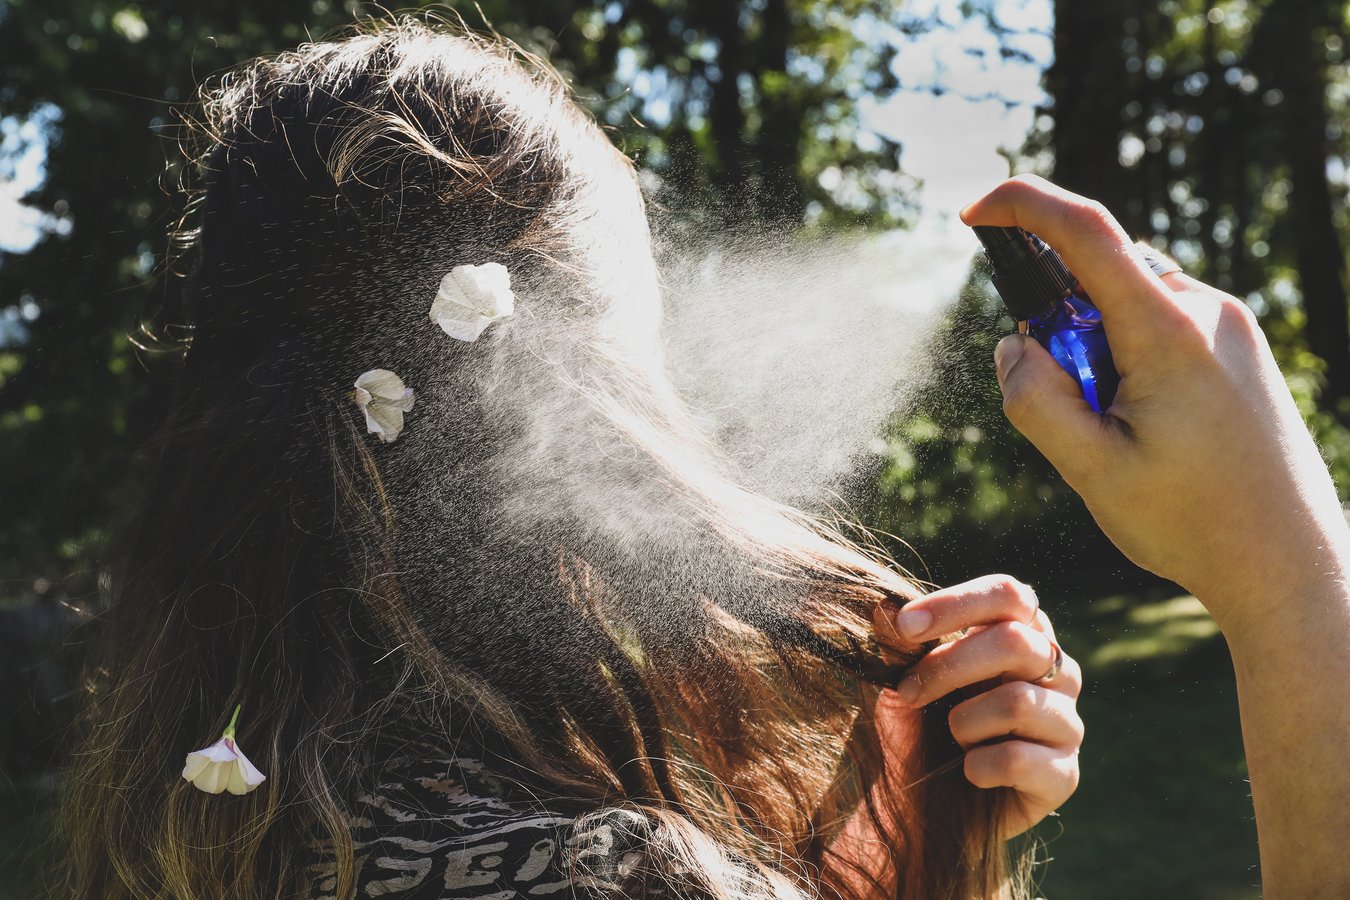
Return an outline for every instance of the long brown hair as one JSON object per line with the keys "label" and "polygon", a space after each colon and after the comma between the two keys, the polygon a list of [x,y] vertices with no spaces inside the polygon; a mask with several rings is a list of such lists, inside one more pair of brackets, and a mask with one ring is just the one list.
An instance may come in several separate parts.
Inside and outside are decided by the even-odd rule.
{"label": "long brown hair", "polygon": [[[997,826],[1004,798],[965,783],[942,703],[929,706],[883,747],[872,714],[883,664],[869,648],[873,609],[917,591],[881,559],[810,516],[746,491],[688,414],[666,377],[660,343],[660,290],[643,203],[633,169],[543,63],[498,40],[419,20],[398,18],[249,64],[203,89],[194,199],[178,232],[192,341],[163,433],[148,450],[143,505],[126,533],[90,674],[82,743],[72,762],[64,810],[65,896],[190,898],[304,895],[306,848],[322,844],[337,858],[338,896],[350,896],[358,863],[345,815],[377,764],[381,735],[411,708],[433,711],[447,742],[474,740],[573,798],[633,808],[651,824],[644,876],[670,880],[678,862],[705,895],[969,898],[1007,895],[1013,881]],[[471,345],[447,340],[426,317],[438,281],[454,264],[503,262],[518,294],[518,312]],[[207,798],[179,778],[184,753],[217,736],[236,703],[245,705],[238,739],[270,779],[246,798]],[[376,444],[348,395],[356,375],[375,367],[395,370],[419,396],[397,443]],[[846,822],[867,815],[884,838],[891,868],[870,872],[830,849]]]}

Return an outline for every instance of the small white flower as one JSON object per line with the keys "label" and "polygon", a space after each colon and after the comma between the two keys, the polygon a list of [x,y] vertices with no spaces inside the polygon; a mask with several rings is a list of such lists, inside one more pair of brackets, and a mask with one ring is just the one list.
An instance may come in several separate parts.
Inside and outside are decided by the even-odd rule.
{"label": "small white flower", "polygon": [[235,795],[243,795],[253,790],[265,780],[266,776],[253,766],[235,742],[235,728],[241,707],[237,706],[233,716],[221,739],[211,746],[188,754],[182,776],[200,790],[212,794],[218,794],[226,790]]}
{"label": "small white flower", "polygon": [[369,434],[377,434],[384,443],[391,443],[397,439],[403,428],[403,415],[412,409],[415,401],[415,395],[394,372],[382,369],[373,369],[362,374],[355,382],[355,402],[365,415]]}
{"label": "small white flower", "polygon": [[510,273],[499,263],[487,263],[482,265],[460,265],[453,268],[442,280],[430,310],[430,319],[439,325],[446,334],[456,339],[469,342],[475,341],[492,322],[513,314],[515,298],[510,286]]}

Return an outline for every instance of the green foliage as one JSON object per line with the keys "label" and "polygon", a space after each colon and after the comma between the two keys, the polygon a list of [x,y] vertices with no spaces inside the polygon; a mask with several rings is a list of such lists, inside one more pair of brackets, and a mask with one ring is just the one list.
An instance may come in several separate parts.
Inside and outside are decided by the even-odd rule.
{"label": "green foliage", "polygon": [[[1103,201],[1130,230],[1173,254],[1190,273],[1246,300],[1270,328],[1297,313],[1298,325],[1280,330],[1276,352],[1307,346],[1321,360],[1322,394],[1329,409],[1350,394],[1350,345],[1344,277],[1347,231],[1345,170],[1350,138],[1343,126],[1350,111],[1346,8],[1333,0],[1166,0],[1142,4],[1113,0],[1090,4],[1057,0],[1056,61],[1046,77],[1053,107],[1032,144],[1052,155],[1055,178],[1068,187]],[[1285,352],[1282,363],[1311,361]]]}
{"label": "green foliage", "polygon": [[903,197],[895,187],[896,147],[859,129],[856,101],[888,92],[895,85],[887,64],[891,50],[877,26],[893,13],[887,0],[769,0],[753,3],[683,0],[600,2],[531,5],[529,39],[571,75],[598,116],[614,128],[621,145],[648,169],[668,176],[682,194],[736,216],[800,221],[805,212],[814,220],[886,222],[904,213]]}
{"label": "green foliage", "polygon": [[[1302,413],[1323,451],[1343,498],[1350,497],[1350,405],[1345,366],[1350,339],[1345,320],[1344,263],[1347,138],[1340,124],[1350,115],[1344,10],[1332,16],[1321,2],[1170,0],[1142,4],[1113,0],[1090,4],[1056,2],[1055,62],[1046,78],[1051,106],[1028,141],[1021,167],[1050,168],[1061,184],[1104,201],[1128,228],[1176,256],[1190,272],[1244,298],[1257,312]],[[870,520],[888,532],[905,536],[941,572],[954,577],[986,562],[1003,569],[1049,541],[1077,541],[1097,532],[1083,506],[1002,416],[990,358],[997,339],[1013,327],[985,292],[970,292],[944,330],[939,373],[910,416],[893,426]],[[1120,568],[1121,561],[1067,549],[1085,567]],[[1289,136],[1310,122],[1326,121],[1325,134]]]}
{"label": "green foliage", "polygon": [[[1066,558],[1079,555],[1082,566],[1101,559],[1102,544],[1075,543],[1075,533],[1098,534],[1086,509],[1039,452],[1006,421],[993,365],[993,347],[1016,325],[1003,310],[982,270],[977,272],[931,348],[937,366],[912,408],[896,416],[887,433],[882,464],[864,504],[863,520],[886,534],[902,536],[919,559],[909,567],[946,583],[993,569],[1011,570],[1030,580],[1033,569],[1048,578],[1063,575],[1044,557],[1025,557],[1027,547],[1064,545]],[[908,555],[897,547],[899,559]],[[1108,552],[1114,566],[1120,561]]]}

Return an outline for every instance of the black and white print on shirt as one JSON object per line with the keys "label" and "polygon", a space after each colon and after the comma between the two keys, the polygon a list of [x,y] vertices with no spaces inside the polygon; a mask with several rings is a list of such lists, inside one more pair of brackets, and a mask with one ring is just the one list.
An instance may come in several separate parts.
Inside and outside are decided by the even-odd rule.
{"label": "black and white print on shirt", "polygon": [[[587,810],[556,801],[542,802],[536,791],[491,769],[477,758],[429,758],[419,755],[390,762],[375,789],[359,798],[350,824],[358,862],[357,897],[405,900],[493,900],[585,896],[652,896],[635,879],[641,880],[642,848],[651,831],[647,819],[634,809]],[[337,877],[331,853],[317,845],[318,860],[310,866],[312,881],[311,900],[336,900]]]}

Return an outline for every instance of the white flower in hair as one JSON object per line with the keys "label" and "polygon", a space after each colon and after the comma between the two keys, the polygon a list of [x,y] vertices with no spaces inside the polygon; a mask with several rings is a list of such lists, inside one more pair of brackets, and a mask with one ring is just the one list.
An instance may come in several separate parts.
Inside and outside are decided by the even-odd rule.
{"label": "white flower in hair", "polygon": [[219,794],[226,790],[235,795],[243,795],[253,790],[265,780],[266,776],[253,766],[235,742],[235,729],[241,706],[237,706],[231,719],[220,740],[213,745],[188,754],[182,776],[200,790],[212,794]]}
{"label": "white flower in hair", "polygon": [[481,265],[456,265],[442,280],[430,310],[430,319],[439,325],[446,334],[456,339],[469,342],[475,341],[492,322],[513,314],[515,298],[510,286],[510,273],[500,264],[491,262]]}
{"label": "white flower in hair", "polygon": [[415,402],[414,394],[395,373],[384,369],[373,369],[362,374],[355,382],[355,401],[360,409],[364,412],[369,433],[377,434],[384,443],[391,443],[397,439],[403,428],[403,415],[412,409]]}

